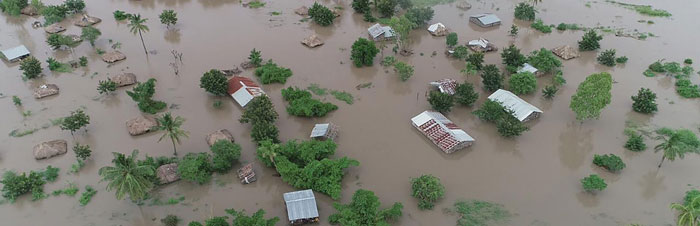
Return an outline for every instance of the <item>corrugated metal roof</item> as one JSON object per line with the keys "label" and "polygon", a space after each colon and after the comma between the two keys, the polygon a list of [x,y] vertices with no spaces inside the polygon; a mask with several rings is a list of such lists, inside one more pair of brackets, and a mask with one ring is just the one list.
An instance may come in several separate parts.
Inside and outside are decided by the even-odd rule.
{"label": "corrugated metal roof", "polygon": [[327,123],[325,124],[315,124],[314,128],[312,130],[310,137],[312,138],[316,137],[320,137],[324,136],[327,132],[329,128],[329,124]]}
{"label": "corrugated metal roof", "polygon": [[265,95],[264,91],[254,82],[250,79],[245,77],[235,76],[228,81],[228,92],[241,107],[245,107],[249,101],[255,97]]}
{"label": "corrugated metal roof", "polygon": [[489,44],[488,40],[481,38],[477,40],[472,40],[468,42],[468,45],[471,46],[480,46],[482,48],[487,48],[488,44]]}
{"label": "corrugated metal roof", "polygon": [[21,45],[16,47],[4,50],[1,51],[2,55],[9,61],[14,61],[20,58],[31,54],[30,53],[29,50],[23,45]]}
{"label": "corrugated metal roof", "polygon": [[446,27],[441,23],[435,23],[437,24],[433,24],[428,27],[428,31],[432,33],[432,32],[436,32],[440,27]]}
{"label": "corrugated metal roof", "polygon": [[440,92],[445,93],[450,95],[454,95],[456,92],[457,81],[453,79],[441,79],[441,80],[430,82],[430,84],[437,87],[440,91]]}
{"label": "corrugated metal roof", "polygon": [[513,116],[522,121],[526,120],[532,113],[536,112],[543,113],[540,109],[534,106],[523,100],[516,95],[509,91],[501,89],[499,89],[488,97],[488,99],[493,101],[500,102],[504,107],[509,109],[513,111]]}
{"label": "corrugated metal roof", "polygon": [[521,68],[516,72],[518,73],[525,72],[529,72],[533,74],[537,73],[538,71],[538,69],[528,63],[524,63]]}
{"label": "corrugated metal roof", "polygon": [[289,221],[314,218],[319,217],[318,211],[315,198],[312,189],[298,191],[285,193],[283,195],[287,209],[288,217]]}
{"label": "corrugated metal roof", "polygon": [[495,14],[491,14],[488,13],[484,14],[478,14],[470,16],[470,17],[474,18],[477,18],[482,24],[487,25],[501,22],[501,21]]}
{"label": "corrugated metal roof", "polygon": [[372,38],[376,38],[380,35],[384,33],[384,31],[379,23],[378,23],[368,28],[368,31],[370,35]]}
{"label": "corrugated metal roof", "polygon": [[412,118],[411,120],[414,126],[437,146],[445,152],[462,143],[475,141],[473,137],[472,137],[443,115],[441,113],[432,111],[425,111],[420,114]]}

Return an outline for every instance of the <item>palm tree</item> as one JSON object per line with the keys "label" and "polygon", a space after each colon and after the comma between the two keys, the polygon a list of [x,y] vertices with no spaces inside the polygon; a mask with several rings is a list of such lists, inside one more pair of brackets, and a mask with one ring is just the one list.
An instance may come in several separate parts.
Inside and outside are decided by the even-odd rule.
{"label": "palm tree", "polygon": [[155,176],[155,169],[149,165],[138,165],[136,162],[136,158],[138,154],[138,150],[134,150],[128,157],[121,153],[114,153],[113,166],[107,166],[100,168],[99,175],[103,177],[101,181],[108,181],[107,190],[116,189],[116,198],[120,200],[127,194],[135,201],[144,199],[148,192],[152,189],[154,185],[149,178]]}
{"label": "palm tree", "polygon": [[145,24],[148,19],[146,18],[141,18],[140,14],[137,14],[130,17],[130,22],[127,26],[131,29],[130,30],[133,34],[137,34],[138,33],[141,39],[146,55],[148,55],[148,53],[146,49],[144,40],[143,39],[142,32],[147,32],[150,30],[149,29]]}
{"label": "palm tree", "polygon": [[174,151],[174,155],[177,155],[176,146],[176,141],[178,145],[180,142],[180,137],[188,137],[188,133],[182,129],[180,127],[185,120],[179,116],[173,117],[169,111],[161,117],[157,118],[158,124],[157,129],[166,132],[159,138],[158,142],[164,139],[162,138],[169,137],[171,140],[173,145]]}
{"label": "palm tree", "polygon": [[274,166],[276,166],[274,159],[277,155],[279,151],[280,147],[280,145],[276,143],[274,143],[270,140],[268,139],[263,141],[262,140],[259,144],[259,148],[258,146],[257,151],[261,158],[268,158],[273,165]]}
{"label": "palm tree", "polygon": [[697,208],[700,207],[700,196],[695,198],[690,202],[685,205],[678,203],[672,203],[670,207],[671,209],[679,211],[678,219],[677,224],[679,226],[698,226],[700,223],[700,219],[698,218],[700,215],[700,209]]}
{"label": "palm tree", "polygon": [[673,161],[677,158],[683,159],[686,153],[696,153],[700,152],[700,141],[697,137],[692,131],[686,129],[672,130],[667,128],[663,128],[656,131],[661,135],[656,138],[665,141],[655,147],[655,153],[663,149],[663,153],[661,161],[658,167],[660,168],[665,159]]}

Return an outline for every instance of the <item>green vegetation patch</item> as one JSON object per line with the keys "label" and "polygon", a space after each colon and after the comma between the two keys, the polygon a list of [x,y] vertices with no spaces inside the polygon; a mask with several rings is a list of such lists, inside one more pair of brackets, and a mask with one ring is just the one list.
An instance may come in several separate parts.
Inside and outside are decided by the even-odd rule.
{"label": "green vegetation patch", "polygon": [[469,200],[467,201],[462,201],[455,203],[455,211],[458,213],[460,217],[457,222],[457,226],[484,226],[491,225],[494,223],[506,223],[512,215],[501,205],[479,200]]}
{"label": "green vegetation patch", "polygon": [[552,26],[544,24],[542,20],[541,19],[537,19],[534,23],[531,24],[531,27],[534,29],[539,31],[543,33],[551,33],[552,31]]}
{"label": "green vegetation patch", "polygon": [[410,0],[413,6],[417,8],[430,7],[437,5],[447,4],[455,2],[457,0]]}
{"label": "green vegetation patch", "polygon": [[254,8],[252,9],[264,7],[266,4],[265,2],[259,1],[253,1],[248,4],[249,9],[250,8]]}
{"label": "green vegetation patch", "polygon": [[319,84],[313,83],[307,87],[307,90],[311,91],[314,94],[319,96],[323,96],[327,95],[328,91],[329,90],[325,88],[321,88]]}
{"label": "green vegetation patch", "polygon": [[86,186],[85,187],[85,191],[82,193],[80,199],[79,197],[79,202],[81,206],[85,206],[86,205],[90,202],[92,198],[97,192],[95,189],[88,185]]}
{"label": "green vegetation patch", "polygon": [[344,102],[351,105],[352,104],[354,103],[354,97],[349,93],[344,91],[340,91],[332,90],[331,93],[336,99]]}
{"label": "green vegetation patch", "polygon": [[607,2],[619,5],[625,8],[631,9],[636,11],[641,14],[650,16],[661,17],[668,17],[672,16],[672,14],[665,10],[659,9],[655,9],[650,5],[640,5],[627,3],[619,2],[611,0],[606,0],[606,3]]}

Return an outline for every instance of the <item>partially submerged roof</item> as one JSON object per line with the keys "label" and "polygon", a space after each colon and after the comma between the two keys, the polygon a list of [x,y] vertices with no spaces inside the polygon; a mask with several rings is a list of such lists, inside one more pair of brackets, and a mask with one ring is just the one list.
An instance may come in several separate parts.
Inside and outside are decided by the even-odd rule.
{"label": "partially submerged roof", "polygon": [[501,89],[499,89],[488,97],[489,100],[495,101],[501,103],[501,105],[513,111],[513,116],[522,121],[526,121],[532,113],[543,113],[543,111],[536,107],[523,100],[516,95],[509,91]]}
{"label": "partially submerged roof", "polygon": [[321,137],[325,135],[328,130],[330,126],[329,122],[324,124],[315,124],[314,128],[313,128],[310,136],[311,138],[316,137]]}
{"label": "partially submerged roof", "polygon": [[441,79],[441,80],[430,82],[430,84],[437,87],[440,91],[440,92],[445,93],[450,95],[454,95],[456,91],[457,81],[453,79]]}
{"label": "partially submerged roof", "polygon": [[241,107],[243,107],[255,97],[265,95],[265,94],[261,87],[257,85],[254,81],[246,77],[235,76],[228,81],[228,94],[232,96]]}
{"label": "partially submerged roof", "polygon": [[287,212],[289,221],[293,221],[298,220],[315,218],[319,217],[318,211],[315,198],[312,189],[298,191],[285,193],[283,195],[285,203],[287,208]]}
{"label": "partially submerged roof", "polygon": [[494,25],[502,23],[501,22],[500,18],[499,18],[494,14],[489,13],[486,13],[482,14],[476,14],[469,17],[477,20],[482,24],[487,26]]}
{"label": "partially submerged roof", "polygon": [[444,152],[451,153],[457,150],[456,147],[465,147],[464,143],[470,143],[476,140],[443,115],[441,113],[432,111],[425,111],[411,119],[413,125]]}
{"label": "partially submerged roof", "polygon": [[478,40],[472,40],[468,42],[468,45],[471,46],[478,46],[485,49],[488,46],[489,42],[489,41],[483,38],[479,38]]}
{"label": "partially submerged roof", "polygon": [[536,74],[538,71],[538,69],[528,63],[524,63],[521,68],[517,70],[517,73],[525,72],[529,72],[533,74]]}
{"label": "partially submerged roof", "polygon": [[445,28],[445,27],[442,23],[438,22],[438,23],[433,24],[428,27],[428,31],[431,32],[435,32],[440,28]]}
{"label": "partially submerged roof", "polygon": [[5,59],[12,62],[20,59],[29,55],[31,55],[30,54],[29,50],[23,45],[21,45],[16,47],[4,50],[1,51],[1,52]]}
{"label": "partially submerged roof", "polygon": [[395,36],[394,32],[392,28],[388,26],[382,26],[378,23],[376,24],[375,24],[369,28],[368,27],[368,32],[373,39],[381,38],[380,36],[384,35],[383,36],[383,38],[390,38]]}

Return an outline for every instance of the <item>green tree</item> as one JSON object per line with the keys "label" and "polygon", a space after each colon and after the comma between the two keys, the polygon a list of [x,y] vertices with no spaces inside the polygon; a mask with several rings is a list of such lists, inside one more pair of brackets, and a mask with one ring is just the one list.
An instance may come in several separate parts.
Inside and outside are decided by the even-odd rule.
{"label": "green tree", "polygon": [[576,114],[576,118],[581,121],[589,119],[595,119],[599,118],[601,112],[611,101],[612,78],[610,74],[606,72],[595,74],[589,76],[579,85],[575,94],[571,98],[570,107]]}
{"label": "green tree", "polygon": [[152,100],[152,97],[155,93],[155,85],[156,79],[152,78],[143,83],[137,83],[131,91],[126,91],[127,95],[129,95],[134,101],[138,103],[139,109],[143,112],[154,114],[161,110],[165,108],[167,104],[161,101]]}
{"label": "green tree", "polygon": [[411,180],[412,196],[419,200],[418,205],[419,209],[424,210],[428,210],[433,209],[434,203],[443,198],[444,197],[445,189],[441,183],[439,178],[431,175],[423,175],[417,178],[414,178]]}
{"label": "green tree", "polygon": [[86,6],[84,1],[82,0],[65,0],[63,4],[67,9],[69,12],[73,13],[82,12],[85,7]]}
{"label": "green tree", "polygon": [[262,62],[261,53],[260,51],[256,51],[255,47],[253,50],[252,49],[248,58],[250,62],[250,63],[256,67],[260,67]]}
{"label": "green tree", "polygon": [[286,83],[287,79],[293,75],[293,72],[289,68],[281,67],[276,64],[270,60],[268,62],[255,70],[255,75],[260,78],[261,82],[264,84],[278,83],[282,84]]}
{"label": "green tree", "polygon": [[276,143],[271,140],[263,140],[258,143],[258,147],[256,150],[257,157],[264,165],[268,167],[272,167],[275,166],[274,162],[274,158],[280,153],[281,149],[281,148],[280,144]]}
{"label": "green tree", "polygon": [[176,24],[178,19],[177,17],[177,13],[173,10],[163,10],[159,17],[162,24],[166,25],[167,28],[170,28],[171,25],[175,25]]}
{"label": "green tree", "polygon": [[68,12],[68,8],[63,5],[49,5],[40,12],[44,17],[45,20],[44,25],[49,25],[60,22],[65,18]]}
{"label": "green tree", "polygon": [[458,37],[457,33],[453,32],[450,32],[446,37],[446,45],[451,48],[458,44]]}
{"label": "green tree", "polygon": [[616,65],[616,50],[612,49],[609,49],[604,51],[600,54],[596,58],[598,62],[599,63],[603,65],[611,67]]}
{"label": "green tree", "polygon": [[227,140],[219,140],[212,145],[211,150],[214,154],[212,160],[212,171],[221,173],[225,173],[233,167],[233,163],[239,159],[241,154],[241,147],[237,144],[234,143]]}
{"label": "green tree", "polygon": [[22,102],[20,98],[18,96],[14,96],[12,97],[13,101],[13,104],[16,106],[22,106]]}
{"label": "green tree", "polygon": [[603,38],[602,36],[597,34],[594,29],[591,29],[587,32],[586,32],[582,38],[582,40],[578,42],[579,49],[583,51],[590,51],[595,50],[600,48],[600,44],[599,43]]}
{"label": "green tree", "polygon": [[409,64],[405,63],[401,61],[399,61],[394,64],[394,71],[398,74],[401,81],[406,81],[411,77],[413,76],[414,72],[414,67]]}
{"label": "green tree", "polygon": [[88,61],[87,57],[83,56],[79,58],[79,65],[83,67],[87,66],[88,65]]}
{"label": "green tree", "polygon": [[21,12],[21,10],[29,5],[28,0],[5,0],[0,2],[0,10],[7,13],[12,16],[19,16]]}
{"label": "green tree", "polygon": [[177,226],[178,224],[181,220],[178,216],[174,215],[167,215],[165,218],[161,219],[161,224],[162,222],[164,226]]}
{"label": "green tree", "polygon": [[519,136],[524,132],[530,129],[527,126],[512,115],[513,111],[509,109],[505,109],[506,114],[504,114],[496,121],[496,125],[498,133],[502,136],[507,138]]}
{"label": "green tree", "polygon": [[686,196],[685,203],[673,203],[669,206],[672,210],[676,210],[678,212],[678,216],[677,225],[680,226],[696,226],[700,224],[700,196],[694,196],[692,199],[688,200],[689,196]]}
{"label": "green tree", "polygon": [[655,132],[660,135],[656,138],[664,141],[655,147],[655,152],[663,151],[662,159],[658,167],[661,167],[665,159],[673,161],[677,158],[683,159],[685,156],[685,154],[692,153],[700,153],[700,141],[695,134],[691,131],[686,129],[682,129],[674,130],[667,128],[661,128]]}
{"label": "green tree", "polygon": [[634,102],[632,106],[633,110],[637,112],[649,114],[657,111],[657,105],[655,101],[656,99],[656,94],[647,88],[640,88],[637,95],[631,97]]}
{"label": "green tree", "polygon": [[85,40],[88,40],[93,48],[95,45],[95,40],[101,35],[101,31],[98,29],[91,26],[87,26],[89,27],[83,27],[82,30],[81,38]]}
{"label": "green tree", "polygon": [[514,37],[517,36],[518,32],[519,32],[518,28],[514,23],[511,27],[511,29],[509,31],[509,35]]}
{"label": "green tree", "polygon": [[164,134],[159,138],[158,143],[162,140],[167,137],[171,139],[173,145],[174,151],[174,155],[177,156],[176,143],[180,145],[180,137],[188,137],[188,132],[182,129],[181,128],[182,124],[184,123],[185,119],[179,116],[173,117],[169,111],[162,116],[157,118],[158,123],[157,130],[162,131]]}
{"label": "green tree", "polygon": [[358,189],[354,194],[350,203],[346,204],[334,203],[333,206],[337,212],[329,216],[329,220],[331,224],[350,225],[390,225],[389,223],[398,219],[402,214],[403,205],[398,202],[394,203],[392,207],[387,209],[378,209],[381,205],[378,197],[371,191],[362,189]]}
{"label": "green tree", "polygon": [[428,98],[428,101],[434,110],[438,111],[442,113],[446,113],[449,112],[454,104],[454,97],[451,95],[437,91],[431,91]]}
{"label": "green tree", "polygon": [[411,30],[415,29],[418,25],[406,17],[406,14],[399,17],[393,16],[387,24],[396,32],[397,37],[396,42],[402,52],[408,51],[408,47],[410,39],[409,34]]}
{"label": "green tree", "polygon": [[127,13],[126,13],[123,11],[119,10],[115,10],[113,13],[114,18],[118,21],[122,21],[127,19],[132,15]]}
{"label": "green tree", "polygon": [[353,44],[351,50],[351,59],[354,63],[356,67],[368,66],[372,66],[374,59],[379,51],[379,50],[375,45],[375,43],[363,38],[358,38]]}
{"label": "green tree", "polygon": [[254,97],[246,106],[243,111],[243,113],[239,121],[242,123],[250,123],[254,124],[262,122],[267,122],[274,123],[278,116],[271,101],[269,97],[265,95],[262,96]]}
{"label": "green tree", "polygon": [[397,2],[400,7],[405,10],[408,10],[412,8],[413,6],[413,4],[411,0],[396,0],[399,2]]}
{"label": "green tree", "polygon": [[472,52],[474,53],[470,54],[465,58],[466,62],[474,66],[476,70],[481,70],[483,66],[484,58],[484,53],[480,52]]}
{"label": "green tree", "polygon": [[274,217],[269,219],[264,219],[265,211],[260,209],[251,216],[247,216],[244,210],[238,211],[231,209],[224,210],[233,217],[232,225],[235,226],[275,226],[279,219],[278,217]]}
{"label": "green tree", "polygon": [[553,72],[559,68],[562,64],[560,60],[549,50],[543,48],[538,51],[533,51],[530,55],[527,60],[531,65],[541,71],[546,73]]}
{"label": "green tree", "polygon": [[536,11],[534,7],[534,6],[521,2],[515,8],[514,13],[514,17],[521,20],[530,21],[534,21],[536,16]]}
{"label": "green tree", "polygon": [[141,14],[137,14],[130,17],[129,18],[129,24],[127,25],[130,29],[131,32],[135,35],[135,34],[139,34],[144,50],[145,54],[148,55],[148,53],[143,38],[142,33],[148,32],[149,30],[148,26],[144,23],[146,23],[148,19],[146,18],[141,18]]}
{"label": "green tree", "polygon": [[112,92],[116,91],[117,85],[117,83],[109,79],[104,81],[99,81],[98,87],[97,89],[99,94],[103,94]]}
{"label": "green tree", "polygon": [[533,73],[525,72],[518,73],[511,76],[509,80],[509,87],[511,91],[518,95],[525,94],[529,94],[535,91],[537,85],[537,81]]}
{"label": "green tree", "polygon": [[325,103],[315,99],[312,99],[312,95],[309,91],[300,89],[296,87],[289,87],[281,91],[284,100],[290,103],[287,107],[287,112],[291,115],[307,117],[322,117],[331,112],[338,109],[338,107],[331,103]]}
{"label": "green tree", "polygon": [[82,109],[78,109],[76,110],[71,112],[71,114],[63,119],[61,123],[60,128],[63,130],[68,130],[72,133],[70,134],[73,135],[73,133],[81,128],[86,127],[90,122],[90,118]]}
{"label": "green tree", "polygon": [[42,72],[41,63],[39,60],[32,56],[29,57],[21,61],[19,69],[23,71],[23,75],[28,79],[33,79],[38,77],[41,73]]}
{"label": "green tree", "polygon": [[135,201],[142,200],[147,196],[148,192],[152,189],[154,185],[148,178],[155,176],[155,169],[149,165],[137,165],[136,160],[139,150],[133,150],[130,156],[123,155],[125,154],[113,152],[114,158],[112,161],[113,166],[106,166],[99,169],[99,174],[102,178],[102,181],[108,181],[107,190],[116,190],[116,199],[121,200],[125,195],[129,195],[131,200]]}
{"label": "green tree", "polygon": [[45,197],[43,186],[46,182],[43,178],[43,174],[40,172],[30,171],[29,175],[23,173],[19,175],[13,171],[6,171],[0,181],[3,185],[1,192],[4,199],[14,203],[16,199],[20,196],[31,192],[33,197],[32,201],[34,201]]}
{"label": "green tree", "polygon": [[369,15],[371,15],[369,0],[353,0],[351,4],[351,7],[356,11],[354,12],[365,14],[370,13]]}
{"label": "green tree", "polygon": [[264,122],[254,123],[251,130],[251,136],[253,140],[253,141],[258,142],[266,140],[271,140],[275,142],[279,142],[279,131],[277,127],[271,122],[262,121]]}
{"label": "green tree", "polygon": [[312,7],[308,10],[308,14],[313,20],[313,21],[322,26],[327,26],[332,24],[334,19],[335,19],[335,16],[331,10],[326,7],[315,2]]}
{"label": "green tree", "polygon": [[503,62],[506,66],[506,70],[512,73],[516,72],[518,67],[522,66],[527,60],[526,58],[515,45],[511,44],[508,48],[506,48],[502,51],[501,56]]}
{"label": "green tree", "polygon": [[76,143],[73,147],[72,149],[75,154],[77,159],[80,160],[84,161],[91,156],[91,150],[89,145],[81,145],[78,143]]}
{"label": "green tree", "polygon": [[[433,18],[434,14],[434,10],[432,8],[428,7],[423,7],[425,8],[409,8],[405,14],[406,18],[412,22],[417,25],[424,25]],[[418,27],[419,26],[414,26],[414,29]],[[404,1],[411,1],[409,0],[401,0]]]}
{"label": "green tree", "polygon": [[593,163],[597,166],[602,167],[612,172],[616,172],[621,170],[625,168],[626,166],[625,164],[620,157],[613,154],[599,155],[595,154],[594,156]]}
{"label": "green tree", "polygon": [[601,178],[596,174],[591,174],[590,176],[586,177],[581,180],[582,185],[585,191],[589,192],[597,190],[600,191],[604,190],[607,186],[607,185],[603,179]]}
{"label": "green tree", "polygon": [[487,91],[493,92],[503,87],[503,81],[504,79],[496,65],[490,64],[489,65],[485,65],[481,74],[482,80],[484,87]]}
{"label": "green tree", "polygon": [[212,172],[211,159],[210,155],[206,153],[187,153],[183,158],[178,164],[177,172],[180,177],[186,180],[191,182],[195,182],[199,184],[203,184],[207,182],[211,179]]}
{"label": "green tree", "polygon": [[395,9],[398,4],[398,0],[374,0],[375,6],[375,7],[383,18],[388,18],[394,15]]}
{"label": "green tree", "polygon": [[628,139],[625,144],[624,147],[629,150],[637,152],[645,150],[647,146],[646,145],[642,136],[635,133],[631,134],[628,134]]}
{"label": "green tree", "polygon": [[479,96],[478,92],[476,92],[473,85],[465,81],[465,82],[457,85],[455,89],[454,100],[458,103],[465,106],[471,106],[475,103]]}
{"label": "green tree", "polygon": [[204,73],[200,80],[200,88],[204,89],[208,92],[214,95],[219,96],[226,96],[228,93],[228,81],[224,74],[220,71],[216,69],[213,69]]}
{"label": "green tree", "polygon": [[458,45],[460,46],[456,46],[453,51],[452,56],[458,59],[465,59],[468,55],[468,47],[467,47],[463,45]]}

